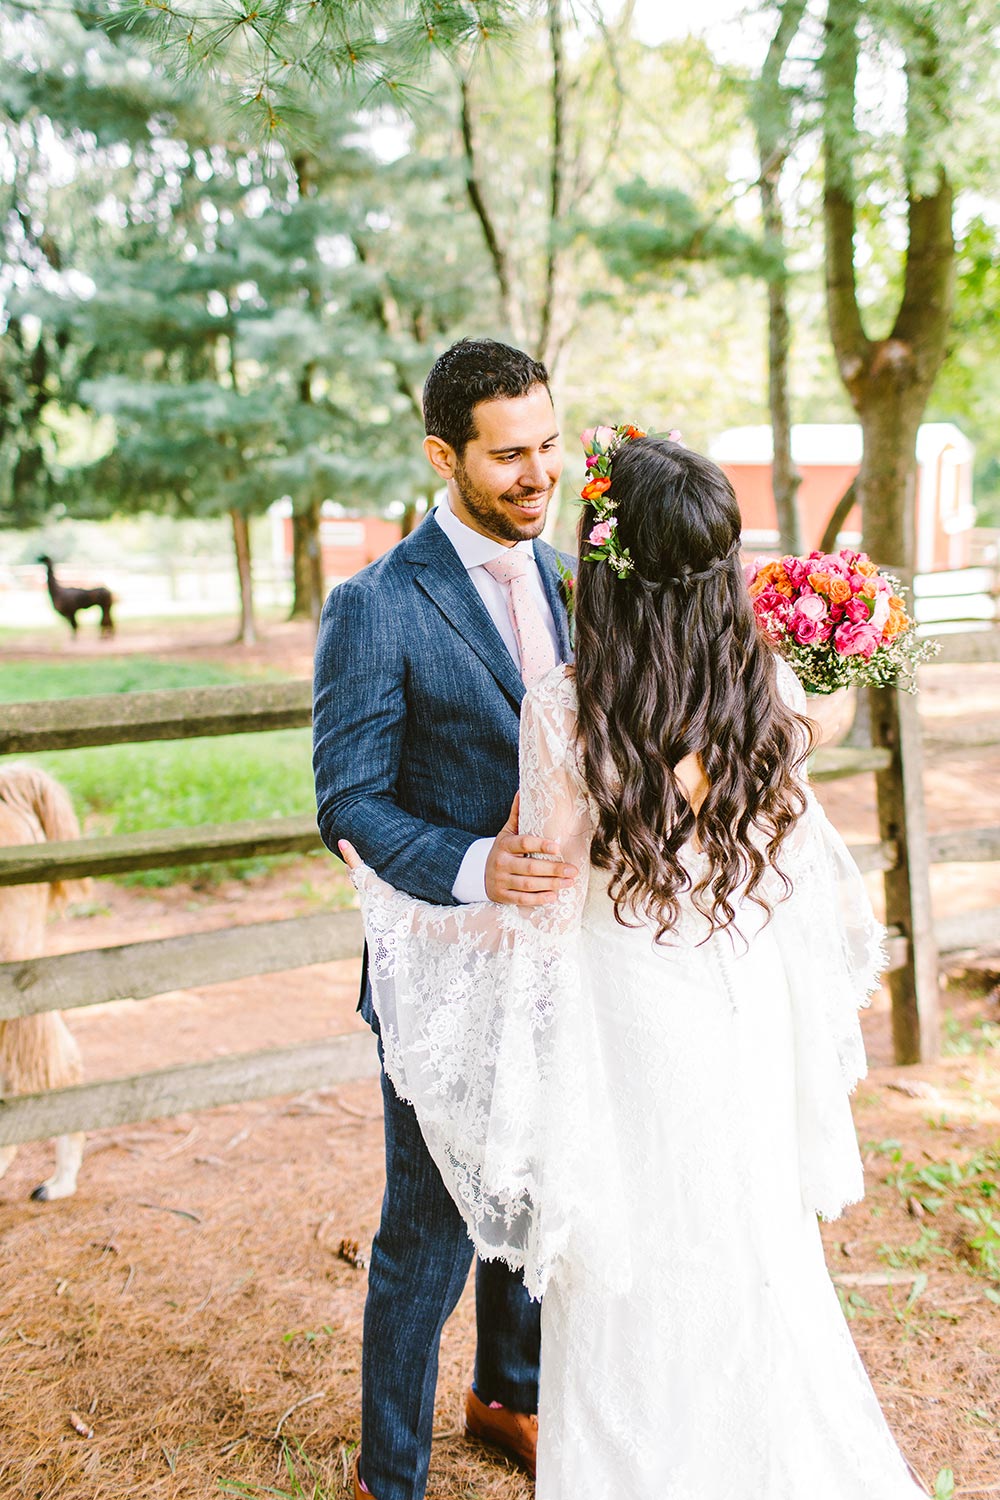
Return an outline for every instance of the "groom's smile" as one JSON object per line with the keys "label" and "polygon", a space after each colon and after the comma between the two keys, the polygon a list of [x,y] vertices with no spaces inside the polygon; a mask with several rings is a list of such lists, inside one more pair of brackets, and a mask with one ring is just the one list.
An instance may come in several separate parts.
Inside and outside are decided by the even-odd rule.
{"label": "groom's smile", "polygon": [[449,503],[459,519],[478,533],[509,545],[537,537],[543,531],[547,509],[562,469],[562,450],[549,390],[540,383],[523,396],[485,401],[474,406],[475,430],[461,454],[439,439],[430,437],[424,447],[434,468],[447,480]]}

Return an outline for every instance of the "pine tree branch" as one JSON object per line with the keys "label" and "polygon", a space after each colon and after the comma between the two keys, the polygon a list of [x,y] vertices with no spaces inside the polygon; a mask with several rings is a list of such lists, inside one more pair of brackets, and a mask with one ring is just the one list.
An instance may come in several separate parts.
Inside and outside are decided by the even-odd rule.
{"label": "pine tree branch", "polygon": [[609,64],[614,88],[614,103],[611,121],[606,135],[604,148],[592,171],[585,178],[581,174],[582,158],[590,123],[585,115],[581,119],[574,156],[574,181],[569,196],[574,207],[580,204],[604,173],[616,151],[623,123],[626,91],[620,63],[618,42],[619,36],[629,36],[633,24],[635,0],[626,0],[613,29],[609,26],[599,3],[588,6],[588,14],[601,35],[605,50],[597,65],[597,74],[603,74]]}
{"label": "pine tree branch", "polygon": [[460,89],[461,127],[465,164],[466,189],[470,204],[480,224],[488,253],[494,269],[499,290],[502,315],[506,324],[516,335],[520,336],[520,320],[516,315],[509,255],[502,241],[482,190],[474,129],[470,87],[468,75],[462,72],[459,79]]}
{"label": "pine tree branch", "polygon": [[554,317],[560,254],[558,239],[563,211],[565,175],[567,85],[565,71],[564,35],[561,0],[547,0],[547,19],[552,61],[550,91],[552,124],[550,154],[549,193],[549,217],[547,241],[545,279],[539,322],[538,353],[544,364],[549,362]]}
{"label": "pine tree branch", "polygon": [[[398,308],[381,281],[379,285],[373,288],[375,315],[380,328],[390,338],[395,339],[403,333]],[[393,371],[397,392],[406,399],[418,422],[423,424],[423,411],[420,393],[411,383],[401,362],[390,353],[389,358]],[[361,265],[370,265],[370,252],[358,235],[352,233],[351,240]]]}

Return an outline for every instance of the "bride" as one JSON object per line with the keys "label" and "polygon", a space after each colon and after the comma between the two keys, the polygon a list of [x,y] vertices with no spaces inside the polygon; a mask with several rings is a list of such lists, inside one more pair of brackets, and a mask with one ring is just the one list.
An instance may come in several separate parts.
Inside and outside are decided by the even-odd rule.
{"label": "bride", "polygon": [[835,1217],[864,1190],[847,1095],[866,1070],[857,1013],[879,980],[882,938],[856,869],[804,780],[809,731],[798,681],[758,635],[739,560],[740,514],[729,482],[715,464],[677,444],[616,428],[604,484],[588,484],[580,536],[587,541],[575,590],[576,665],[553,670],[526,695],[520,737],[520,829],[554,844],[580,874],[550,905],[433,907],[393,890],[342,846],[361,897],[387,1071],[400,1097],[413,1103],[427,1144],[482,1257],[502,1257],[543,1301],[537,1500],[913,1500],[918,1495],[855,1350],[824,1263],[816,1216]]}

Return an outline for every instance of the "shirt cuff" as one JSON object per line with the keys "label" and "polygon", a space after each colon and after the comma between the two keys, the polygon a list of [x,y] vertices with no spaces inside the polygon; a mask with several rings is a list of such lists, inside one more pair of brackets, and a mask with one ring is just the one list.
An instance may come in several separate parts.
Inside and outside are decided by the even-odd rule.
{"label": "shirt cuff", "polygon": [[485,874],[487,861],[494,842],[492,838],[483,838],[472,843],[465,854],[456,876],[452,890],[453,899],[460,904],[470,904],[486,900]]}

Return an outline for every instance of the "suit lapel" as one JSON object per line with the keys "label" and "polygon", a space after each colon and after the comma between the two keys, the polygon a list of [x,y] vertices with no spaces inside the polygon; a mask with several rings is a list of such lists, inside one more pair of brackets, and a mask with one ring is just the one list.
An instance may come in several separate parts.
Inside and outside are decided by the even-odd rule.
{"label": "suit lapel", "polygon": [[508,697],[518,709],[526,691],[520,673],[456,552],[430,513],[404,545],[406,558],[415,568],[415,581],[489,670]]}

